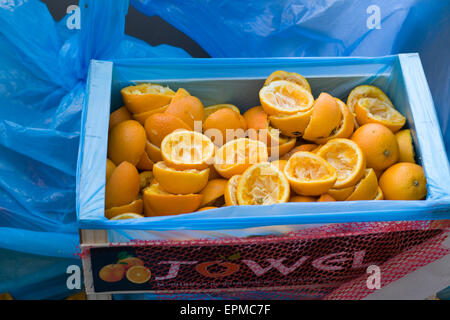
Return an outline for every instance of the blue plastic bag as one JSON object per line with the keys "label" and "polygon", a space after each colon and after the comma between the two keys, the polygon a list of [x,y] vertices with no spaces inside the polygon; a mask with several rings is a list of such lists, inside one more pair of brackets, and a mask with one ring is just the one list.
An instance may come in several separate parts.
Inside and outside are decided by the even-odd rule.
{"label": "blue plastic bag", "polygon": [[[82,105],[85,99],[85,84],[89,63],[92,58],[103,59],[154,57],[189,57],[183,50],[167,46],[151,47],[141,41],[124,35],[125,16],[128,8],[128,1],[80,1],[81,15],[81,30],[63,32],[65,19],[58,24],[54,22],[45,5],[38,1],[15,1],[0,5],[0,53],[0,135],[0,231],[0,246],[26,252],[58,256],[72,256],[76,249],[55,250],[68,241],[66,235],[61,241],[57,240],[60,234],[75,234],[73,244],[78,242],[75,208],[75,179]],[[35,231],[35,237],[22,235],[14,229]],[[55,242],[54,246],[35,245],[39,242]]]}
{"label": "blue plastic bag", "polygon": [[160,0],[132,0],[132,4],[139,10],[149,16],[158,15],[196,41],[208,53],[213,57],[342,56],[380,56],[399,53],[416,52],[420,54],[435,103],[447,148],[447,153],[450,154],[450,109],[447,104],[450,99],[450,79],[448,75],[450,64],[448,57],[450,53],[450,1],[434,0],[404,0],[400,1],[384,0],[283,0],[277,1],[267,0],[251,1],[225,0],[194,1]]}
{"label": "blue plastic bag", "polygon": [[22,253],[5,249],[0,249],[0,292],[9,292],[14,299],[63,299],[70,295],[76,293],[77,289],[69,289],[66,285],[68,278],[71,274],[66,273],[68,266],[74,265],[81,268],[81,260],[74,258],[73,259],[42,256]]}
{"label": "blue plastic bag", "polygon": [[[81,109],[86,97],[85,90],[88,67],[92,58],[101,59],[156,57],[190,57],[184,50],[164,45],[154,47],[124,34],[125,20],[129,4],[127,0],[83,0],[79,2],[81,13],[81,29],[68,30],[66,23],[69,16],[56,23],[43,3],[37,0],[0,1],[0,206],[0,248],[10,249],[7,256],[13,264],[0,265],[0,275],[5,277],[0,292],[9,291],[7,285],[16,293],[15,299],[32,297],[32,284],[49,280],[51,275],[66,278],[65,268],[54,269],[50,272],[39,263],[32,263],[33,259],[53,261],[58,257],[59,265],[71,265],[77,260],[79,241],[75,204],[76,168],[81,120]],[[55,297],[65,281],[49,284],[45,293],[37,290],[34,297]],[[7,265],[27,265],[27,275],[12,274]],[[42,257],[30,256],[25,254],[34,254]],[[21,290],[21,285],[30,290]]]}

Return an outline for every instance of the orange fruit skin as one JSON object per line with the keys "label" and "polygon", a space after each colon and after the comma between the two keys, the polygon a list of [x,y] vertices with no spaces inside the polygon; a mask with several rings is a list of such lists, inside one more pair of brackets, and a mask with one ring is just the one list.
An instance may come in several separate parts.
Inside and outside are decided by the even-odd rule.
{"label": "orange fruit skin", "polygon": [[310,92],[312,91],[308,82],[304,77],[297,73],[293,72],[289,72],[281,70],[274,71],[266,80],[263,85],[267,85],[274,81],[283,80],[293,82],[301,86]]}
{"label": "orange fruit skin", "polygon": [[374,170],[377,177],[377,179],[379,179],[384,171],[382,170]]}
{"label": "orange fruit skin", "polygon": [[386,127],[380,124],[370,123],[362,126],[354,132],[351,139],[358,144],[358,145],[363,151],[366,157],[366,163],[368,168],[372,168],[377,171],[383,170],[389,167],[398,161],[399,157],[399,147],[395,135]]}
{"label": "orange fruit skin", "polygon": [[[337,177],[336,169],[327,162],[327,161],[311,152],[298,151],[288,161],[284,169],[284,173],[288,179],[292,189],[299,195],[308,196],[318,196],[325,193],[335,184]],[[314,162],[315,167],[319,166],[322,173],[326,176],[315,179],[306,179],[302,177],[298,177],[296,171],[299,165],[306,166]],[[309,167],[302,167],[306,173],[309,171]]]}
{"label": "orange fruit skin", "polygon": [[378,191],[376,196],[374,200],[384,200],[384,195],[381,188],[379,187],[378,186]]}
{"label": "orange fruit skin", "polygon": [[117,165],[124,161],[130,162],[131,164],[136,165],[145,151],[146,136],[145,131],[141,124],[134,120],[128,120],[118,124],[111,129],[108,141],[108,158],[112,160]]}
{"label": "orange fruit skin", "polygon": [[209,168],[210,169],[209,178],[207,179],[211,180],[215,179],[219,179],[223,178],[216,170],[214,166],[215,165],[210,165]]}
{"label": "orange fruit skin", "polygon": [[210,105],[204,108],[204,119],[205,121],[207,117],[213,113],[221,109],[226,108],[230,109],[234,111],[239,114],[240,114],[240,110],[235,105],[229,104],[218,104],[214,105]]}
{"label": "orange fruit skin", "polygon": [[342,119],[340,124],[336,130],[336,133],[322,139],[313,140],[318,144],[323,144],[332,139],[337,138],[350,138],[354,130],[355,126],[355,118],[347,105],[338,98],[334,98],[341,110],[342,115]]}
{"label": "orange fruit skin", "polygon": [[378,190],[378,181],[375,174],[374,169],[370,168],[365,170],[365,173],[363,177],[354,188],[354,190],[350,196],[346,200],[346,201],[369,200],[373,200],[377,196]]}
{"label": "orange fruit skin", "polygon": [[355,112],[357,121],[361,125],[369,123],[378,123],[383,125],[390,129],[394,133],[400,130],[404,126],[406,122],[406,118],[392,106],[388,103],[385,103],[385,108],[389,108],[386,110],[392,110],[391,112],[395,113],[395,118],[385,119],[384,118],[380,119],[373,116],[368,112],[367,107],[362,105],[363,101],[368,101],[364,99],[357,100],[355,107]]}
{"label": "orange fruit skin", "polygon": [[145,189],[142,190],[143,198],[143,207],[144,205],[143,215],[144,217],[148,217],[157,216],[154,212],[152,208],[150,206],[148,199],[148,197],[144,196],[144,191]]}
{"label": "orange fruit skin", "polygon": [[113,218],[121,214],[128,213],[135,213],[141,215],[143,212],[143,203],[142,199],[137,199],[130,203],[119,207],[113,207],[109,209],[105,210],[105,217],[109,219]]}
{"label": "orange fruit skin", "polygon": [[268,115],[261,106],[257,106],[247,110],[243,115],[244,120],[246,121],[248,133],[248,137],[253,140],[259,140],[267,144],[273,144],[277,142],[272,139],[269,133],[269,124]]}
{"label": "orange fruit skin", "polygon": [[[163,160],[168,166],[178,170],[194,169],[201,170],[208,168],[214,159],[215,147],[214,143],[206,136],[199,132],[193,131],[175,131],[165,137],[161,144],[161,151]],[[194,154],[200,157],[194,157],[193,150],[199,147],[201,147],[201,151]],[[188,155],[189,159],[184,156]],[[181,151],[183,155],[179,155]]]}
{"label": "orange fruit skin", "polygon": [[[170,103],[171,99],[176,94],[170,89],[165,87],[165,92],[164,94],[153,92],[149,93],[146,88],[153,87],[163,88],[163,86],[151,84],[138,84],[140,85],[126,87],[121,90],[122,97],[126,107],[132,113],[137,114],[141,113],[162,107]],[[137,90],[142,93],[134,93],[130,91]]]}
{"label": "orange fruit skin", "polygon": [[204,195],[199,194],[177,195],[168,193],[160,189],[158,182],[143,190],[143,197],[146,216],[157,216],[176,215],[184,213],[190,213],[196,211],[200,206],[203,196]]}
{"label": "orange fruit skin", "polygon": [[241,177],[241,175],[235,175],[229,179],[226,185],[225,191],[224,193],[225,205],[228,206],[238,205],[238,204],[236,196],[237,187]]}
{"label": "orange fruit skin", "polygon": [[299,151],[304,151],[311,152],[320,146],[316,144],[301,144],[303,145],[298,146],[296,150]]}
{"label": "orange fruit skin", "polygon": [[355,186],[351,186],[349,187],[348,187],[340,189],[336,189],[332,188],[329,190],[328,189],[328,194],[333,197],[336,201],[343,201],[347,199],[353,192],[355,190]]}
{"label": "orange fruit skin", "polygon": [[185,96],[176,101],[171,103],[165,112],[165,113],[170,114],[180,119],[189,126],[191,130],[197,129],[194,125],[196,120],[200,126],[198,129],[202,129],[201,122],[203,121],[204,115],[204,109],[203,105],[200,100],[196,97],[192,96]]}
{"label": "orange fruit skin", "polygon": [[[290,187],[289,182],[284,174],[279,169],[268,162],[263,162],[252,165],[244,172],[239,180],[236,193],[238,205],[269,205],[277,203],[283,203],[288,202],[290,195]],[[264,185],[261,191],[261,183],[267,183],[267,178],[269,178],[269,187],[265,186]],[[275,200],[273,196],[273,191],[277,192]],[[275,182],[270,178],[277,177]],[[271,189],[276,184],[276,189]],[[272,196],[269,198],[265,197],[268,195]],[[266,181],[259,179],[264,179],[265,177]]]}
{"label": "orange fruit skin", "polygon": [[146,134],[149,141],[155,146],[160,147],[162,140],[169,134],[178,129],[191,130],[190,126],[189,126],[183,121],[179,118],[173,115],[165,113],[155,113],[146,120],[144,125]]}
{"label": "orange fruit skin", "polygon": [[[267,146],[262,142],[257,140],[253,140],[246,138],[242,138],[240,139],[232,140],[220,148],[216,153],[214,166],[216,171],[224,178],[228,179],[235,175],[241,174],[248,168],[255,163],[267,161],[268,159],[268,153]],[[244,146],[249,148],[252,150],[248,150],[249,154],[245,153],[244,159],[242,159],[237,162],[231,163],[226,163],[233,161],[226,159],[229,148],[235,148],[236,145],[236,148],[239,146]]]}
{"label": "orange fruit skin", "polygon": [[148,186],[154,178],[153,173],[152,171],[144,171],[140,173],[139,172],[140,184],[140,189],[142,189]]}
{"label": "orange fruit skin", "polygon": [[[220,146],[227,142],[237,138],[241,138],[245,136],[245,127],[242,122],[240,114],[237,113],[231,109],[227,108],[223,108],[216,111],[207,117],[203,125],[204,134],[209,137],[216,145]],[[219,132],[221,136],[216,136]],[[234,130],[233,132],[230,130]]]}
{"label": "orange fruit skin", "polygon": [[245,130],[249,129],[248,128],[247,122],[243,115],[239,114],[240,124],[241,122],[241,127]]}
{"label": "orange fruit skin", "polygon": [[212,209],[216,209],[219,207],[211,206],[207,206],[209,207],[204,207],[197,210],[197,212],[210,210]]}
{"label": "orange fruit skin", "polygon": [[290,202],[316,202],[316,198],[309,196],[302,196],[296,195],[291,197],[289,201]]}
{"label": "orange fruit skin", "polygon": [[291,115],[279,115],[281,116],[275,115],[269,116],[269,120],[271,125],[275,128],[280,129],[281,133],[289,137],[298,137],[302,136],[310,121],[313,110],[312,107],[310,110],[303,112]]}
{"label": "orange fruit skin", "polygon": [[243,115],[243,116],[246,121],[248,129],[249,128],[257,130],[262,129],[267,129],[269,123],[268,120],[268,115],[263,109],[261,106],[257,106],[247,110]]}
{"label": "orange fruit skin", "polygon": [[108,181],[110,176],[111,176],[112,172],[115,170],[116,166],[111,160],[107,158],[106,171],[106,181]]}
{"label": "orange fruit skin", "polygon": [[350,93],[347,99],[347,104],[351,111],[351,112],[355,112],[355,106],[358,100],[362,98],[375,98],[392,106],[394,106],[390,100],[382,90],[377,87],[370,85],[362,85],[354,88]]}
{"label": "orange fruit skin", "polygon": [[269,125],[268,115],[260,105],[255,107],[251,108],[244,113],[243,118],[245,119],[247,126],[247,134],[249,139],[254,140],[258,140],[264,143],[268,146],[273,146],[279,144],[281,138],[280,134],[280,130],[274,128]]}
{"label": "orange fruit skin", "polygon": [[173,103],[187,96],[190,96],[190,93],[186,90],[183,88],[179,88],[176,92],[171,101],[171,103]]}
{"label": "orange fruit skin", "polygon": [[399,162],[406,162],[415,163],[415,155],[414,148],[412,142],[411,132],[408,128],[404,130],[399,131],[395,134],[399,147]]}
{"label": "orange fruit skin", "polygon": [[304,144],[295,147],[287,153],[281,157],[281,160],[287,160],[295,153],[299,151],[305,151],[310,152],[318,147],[318,145],[314,144]]}
{"label": "orange fruit skin", "polygon": [[[267,148],[269,157],[272,159],[278,159],[283,156],[295,147],[296,142],[296,138],[285,139],[281,138],[278,144],[272,145]],[[285,140],[286,141],[282,141],[281,139]]]}
{"label": "orange fruit skin", "polygon": [[162,107],[145,112],[132,115],[132,118],[140,123],[144,126],[145,125],[145,121],[152,115],[156,113],[161,113],[165,112],[166,109],[167,111],[168,105]]}
{"label": "orange fruit skin", "polygon": [[[269,115],[290,115],[309,110],[313,101],[313,97],[309,91],[296,83],[284,80],[278,80],[270,83],[259,90],[259,96],[262,108]],[[286,102],[286,98],[295,99],[294,105],[289,108],[284,108],[279,105],[278,101],[274,101],[267,97],[272,96],[274,92],[280,97],[282,96]]]}
{"label": "orange fruit skin", "polygon": [[422,167],[416,164],[404,162],[393,165],[389,168],[381,175],[379,185],[382,190],[385,200],[420,200],[425,198],[427,194],[426,179],[424,171]]}
{"label": "orange fruit skin", "polygon": [[322,92],[319,96],[314,102],[313,107],[312,105],[313,110],[311,115],[311,119],[303,134],[303,139],[310,140],[322,139],[330,136],[334,130],[339,127],[342,119],[342,113],[340,107],[334,98],[330,95],[324,92]]}
{"label": "orange fruit skin", "polygon": [[317,202],[331,202],[336,201],[333,197],[328,194],[324,194],[322,195],[318,198]]}
{"label": "orange fruit skin", "polygon": [[208,181],[207,185],[199,193],[203,196],[200,205],[200,207],[210,206],[214,206],[215,201],[219,198],[223,196],[224,196],[225,191],[228,181],[224,179],[215,179]]}
{"label": "orange fruit skin", "polygon": [[271,164],[275,166],[282,172],[284,172],[284,169],[287,163],[287,160],[283,159],[279,159],[279,160],[272,161]]}
{"label": "orange fruit skin", "polygon": [[145,217],[139,214],[133,213],[124,213],[119,215],[118,215],[110,219],[111,220],[117,220],[134,219],[143,218]]}
{"label": "orange fruit skin", "polygon": [[[333,166],[334,166],[338,174],[338,178],[333,188],[342,189],[354,185],[363,177],[366,166],[366,161],[364,153],[354,141],[344,138],[336,138],[330,140],[315,153],[328,161]],[[351,173],[349,177],[348,171],[351,166]]]}
{"label": "orange fruit skin", "polygon": [[99,272],[99,276],[103,281],[108,282],[117,282],[123,279],[123,278],[125,274],[125,266],[121,264],[111,264],[104,266]]}
{"label": "orange fruit skin", "polygon": [[122,107],[116,110],[110,114],[109,125],[109,129],[122,122],[128,120],[132,120],[132,116],[131,114],[125,106]]}
{"label": "orange fruit skin", "polygon": [[119,207],[130,203],[136,199],[139,193],[140,185],[140,180],[139,175],[137,169],[133,165],[128,162],[124,161],[114,170],[109,179],[106,183],[105,190],[105,205],[106,209],[114,207]]}
{"label": "orange fruit skin", "polygon": [[149,141],[147,139],[146,144],[145,151],[153,163],[156,163],[163,160],[160,147],[156,146]]}
{"label": "orange fruit skin", "polygon": [[208,181],[209,171],[209,167],[201,171],[191,172],[193,171],[181,171],[169,168],[163,162],[159,162],[154,165],[153,170],[154,177],[158,181],[161,188],[171,193],[176,194],[187,194],[196,193],[200,191],[207,185]]}
{"label": "orange fruit skin", "polygon": [[318,145],[317,147],[310,151],[311,152],[317,154],[318,154],[318,153],[320,150],[324,145]]}
{"label": "orange fruit skin", "polygon": [[154,164],[152,160],[151,160],[146,152],[144,152],[136,166],[137,169],[143,171],[148,171],[152,170]]}

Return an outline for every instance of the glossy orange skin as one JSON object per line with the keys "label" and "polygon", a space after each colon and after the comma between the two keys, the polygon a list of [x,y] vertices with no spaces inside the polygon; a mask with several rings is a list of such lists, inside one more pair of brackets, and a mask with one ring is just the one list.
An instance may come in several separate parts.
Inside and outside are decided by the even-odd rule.
{"label": "glossy orange skin", "polygon": [[143,190],[144,211],[146,216],[157,216],[176,215],[184,213],[188,213],[196,211],[200,206],[203,196],[204,195],[199,194],[177,195],[164,192],[159,189],[159,185],[156,183]]}
{"label": "glossy orange skin", "polygon": [[108,181],[113,171],[115,170],[116,166],[110,159],[107,159],[106,172],[106,181]]}
{"label": "glossy orange skin", "polygon": [[427,187],[426,189],[427,182],[423,168],[419,165],[407,162],[402,162],[394,165],[387,169],[380,177],[379,185],[382,190],[385,200],[421,200],[425,198],[427,194]]}
{"label": "glossy orange skin", "polygon": [[[237,113],[231,109],[227,108],[222,108],[213,113],[207,117],[203,125],[204,134],[211,138],[211,139],[216,145],[220,146],[229,141],[236,138],[244,137],[245,135],[246,123],[243,123],[241,119],[241,115]],[[221,136],[217,136],[215,135],[220,132]],[[216,132],[212,129],[215,129],[219,132]],[[235,134],[231,135],[234,131]]]}
{"label": "glossy orange skin", "polygon": [[154,146],[160,147],[162,141],[164,137],[176,130],[179,129],[191,130],[190,126],[189,126],[183,121],[179,118],[173,115],[164,113],[155,113],[146,120],[144,125],[147,138]]}
{"label": "glossy orange skin", "polygon": [[314,141],[318,139],[322,139],[330,136],[334,130],[338,127],[341,122],[343,116],[339,105],[335,99],[330,95],[324,92],[322,92],[319,96],[314,102],[312,107],[313,109],[310,122],[306,128],[303,135],[303,139]]}
{"label": "glossy orange skin", "polygon": [[370,123],[362,126],[354,132],[351,138],[362,150],[366,158],[366,164],[368,168],[372,168],[377,171],[381,171],[389,167],[398,161],[399,157],[399,148],[397,140],[395,136],[390,129],[380,124]]}
{"label": "glossy orange skin", "polygon": [[214,201],[218,199],[220,197],[224,196],[225,191],[227,184],[228,181],[224,179],[212,179],[214,180],[210,180],[204,189],[200,191],[200,193],[203,197],[200,207],[207,206],[213,206]]}
{"label": "glossy orange skin", "polygon": [[138,163],[142,155],[145,151],[146,138],[146,134],[144,129],[140,123],[134,120],[126,120],[126,121],[119,123],[110,130],[108,141],[108,157],[116,166],[125,161],[127,161],[134,165]]}
{"label": "glossy orange skin", "polygon": [[140,179],[139,174],[136,168],[131,164],[125,161],[124,161],[114,170],[110,177],[105,186],[105,205],[106,209],[114,207],[119,207],[130,203],[136,199],[139,193],[140,185]]}
{"label": "glossy orange skin", "polygon": [[187,124],[190,128],[192,130],[196,129],[195,125],[195,121],[199,122],[200,125],[204,118],[204,109],[203,105],[200,100],[196,97],[192,96],[185,96],[171,103],[165,112],[166,114],[170,114],[180,119]]}
{"label": "glossy orange skin", "polygon": [[131,114],[126,107],[122,107],[116,110],[110,114],[109,125],[109,129],[122,122],[128,120],[132,120],[132,116]]}
{"label": "glossy orange skin", "polygon": [[324,202],[337,201],[334,198],[327,194],[322,194],[324,195],[321,195],[317,201],[318,202]]}

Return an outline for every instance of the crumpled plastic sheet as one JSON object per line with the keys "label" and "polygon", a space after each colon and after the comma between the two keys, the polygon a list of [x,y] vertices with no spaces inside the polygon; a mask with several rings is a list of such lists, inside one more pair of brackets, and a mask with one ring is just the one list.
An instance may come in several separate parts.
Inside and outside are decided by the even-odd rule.
{"label": "crumpled plastic sheet", "polygon": [[[77,155],[78,153],[82,106],[85,100],[85,90],[88,67],[91,59],[110,59],[154,57],[190,57],[184,50],[166,45],[152,47],[142,41],[124,34],[126,16],[129,4],[127,0],[80,0],[79,5],[81,12],[81,29],[68,30],[66,21],[70,15],[58,22],[54,21],[44,3],[36,0],[18,0],[14,1],[0,1],[0,205],[0,247],[8,250],[7,257],[17,265],[26,264],[26,275],[19,272],[12,273],[4,266],[0,264],[0,274],[8,278],[3,279],[0,292],[13,290],[18,298],[39,298],[56,296],[65,280],[52,284],[50,276],[66,278],[65,268],[51,269],[33,261],[49,261],[58,260],[59,266],[73,264],[74,259],[80,263],[77,256],[79,241],[75,204]],[[33,285],[47,280],[48,287],[46,294],[39,290],[33,295]]]}

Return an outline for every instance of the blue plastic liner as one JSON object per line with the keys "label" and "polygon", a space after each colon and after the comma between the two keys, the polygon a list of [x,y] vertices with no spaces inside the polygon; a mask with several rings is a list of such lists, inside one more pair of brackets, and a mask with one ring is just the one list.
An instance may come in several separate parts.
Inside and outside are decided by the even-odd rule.
{"label": "blue plastic liner", "polygon": [[236,0],[181,1],[175,0],[132,0],[131,3],[139,10],[149,16],[158,15],[196,41],[208,53],[213,57],[266,57],[289,56],[295,57],[312,56],[380,56],[401,53],[416,52],[420,54],[435,103],[447,148],[447,153],[450,154],[450,110],[448,103],[450,96],[449,60],[450,50],[450,1],[440,0],[404,0],[400,1],[384,0],[277,0],[240,1]]}
{"label": "blue plastic liner", "polygon": [[78,266],[82,271],[81,264],[81,260],[74,258],[72,259],[51,257],[22,253],[15,251],[4,249],[0,249],[0,292],[9,292],[15,300],[32,299],[63,299],[75,293],[81,289],[69,289],[66,284],[68,278],[71,274],[66,273],[68,266]]}
{"label": "blue plastic liner", "polygon": [[81,121],[81,111],[84,100],[88,67],[92,58],[101,59],[156,57],[190,57],[183,50],[167,46],[152,47],[141,41],[124,35],[125,18],[128,8],[128,1],[123,0],[111,2],[106,0],[80,1],[81,15],[81,30],[67,30],[65,17],[60,23],[55,23],[45,5],[38,0],[9,2],[0,5],[0,81],[0,173],[0,247],[44,255],[72,258],[76,252],[74,244],[79,242],[75,210],[76,165]]}
{"label": "blue plastic liner", "polygon": [[[142,41],[125,35],[125,18],[129,5],[128,0],[81,0],[79,4],[81,12],[81,30],[69,30],[66,24],[67,16],[59,22],[55,22],[44,4],[36,0],[22,1],[0,1],[0,212],[0,248],[10,249],[5,256],[14,264],[0,263],[0,292],[11,291],[16,298],[43,298],[56,297],[64,293],[66,274],[61,274],[74,260],[80,262],[77,256],[79,243],[75,204],[76,168],[81,120],[81,111],[86,95],[85,91],[88,68],[91,58],[102,59],[164,57],[190,57],[184,50],[164,45],[152,47]],[[12,273],[8,266],[23,265],[24,274],[17,269]],[[51,268],[42,261],[53,264],[57,258],[59,268]]]}
{"label": "blue plastic liner", "polygon": [[[88,99],[84,109],[77,178],[77,209],[81,228],[140,230],[219,230],[281,225],[309,224],[341,222],[446,219],[450,218],[450,170],[432,100],[418,55],[413,54],[376,58],[300,58],[220,59],[158,59],[116,60],[112,62],[93,61],[88,80]],[[168,85],[174,89],[182,87],[201,99],[204,104],[235,103],[242,111],[259,104],[258,93],[264,81],[275,70],[285,70],[299,72],[310,82],[314,97],[323,90],[345,101],[350,91],[357,85],[372,84],[379,86],[392,100],[397,109],[406,116],[408,125],[412,132],[419,162],[424,168],[427,178],[428,197],[426,201],[368,201],[309,203],[289,203],[258,207],[250,206],[235,206],[173,216],[152,217],[137,219],[110,221],[104,217],[104,195],[109,112],[123,105],[120,96],[120,89],[128,85],[146,81]]]}

